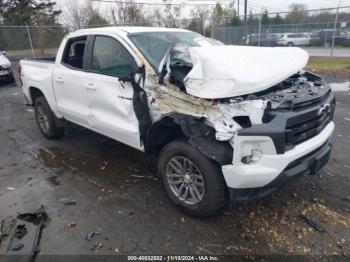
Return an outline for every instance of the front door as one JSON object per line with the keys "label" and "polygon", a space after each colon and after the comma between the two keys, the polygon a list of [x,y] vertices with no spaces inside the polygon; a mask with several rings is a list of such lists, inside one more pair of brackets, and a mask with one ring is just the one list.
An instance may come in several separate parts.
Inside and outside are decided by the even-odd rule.
{"label": "front door", "polygon": [[119,78],[133,75],[134,70],[135,72],[136,64],[133,58],[127,49],[116,39],[108,36],[101,35],[94,38],[90,61],[88,66],[88,72],[85,80],[84,85],[88,91],[88,120],[91,127],[100,133],[138,149],[142,148],[140,141],[140,135],[138,121],[135,114],[133,106],[133,89],[131,83],[120,81]]}

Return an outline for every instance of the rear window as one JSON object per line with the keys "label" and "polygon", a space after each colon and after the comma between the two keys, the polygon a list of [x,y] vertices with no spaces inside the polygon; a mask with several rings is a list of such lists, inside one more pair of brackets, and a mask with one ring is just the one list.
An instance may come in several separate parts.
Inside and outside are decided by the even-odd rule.
{"label": "rear window", "polygon": [[84,58],[86,41],[87,41],[87,37],[85,35],[84,37],[74,38],[68,40],[66,44],[66,45],[62,59],[62,63],[70,67],[78,69],[82,69],[83,67]]}

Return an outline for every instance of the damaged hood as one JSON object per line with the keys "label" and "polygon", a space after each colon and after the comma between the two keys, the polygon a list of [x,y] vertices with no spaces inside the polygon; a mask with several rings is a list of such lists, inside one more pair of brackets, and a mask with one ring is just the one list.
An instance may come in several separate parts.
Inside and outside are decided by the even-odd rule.
{"label": "damaged hood", "polygon": [[300,48],[288,47],[277,47],[273,48],[267,47],[225,46],[206,46],[204,47],[190,47],[189,50],[193,65],[192,69],[184,79],[184,83],[187,93],[197,97],[209,99],[214,98],[224,98],[245,95],[265,90],[277,84],[301,70],[305,67],[308,61],[308,53]]}

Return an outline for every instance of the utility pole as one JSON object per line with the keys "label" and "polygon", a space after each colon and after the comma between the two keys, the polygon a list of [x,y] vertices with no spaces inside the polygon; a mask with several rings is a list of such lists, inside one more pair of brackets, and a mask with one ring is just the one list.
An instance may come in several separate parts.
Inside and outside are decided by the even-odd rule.
{"label": "utility pole", "polygon": [[247,39],[248,30],[247,23],[247,1],[249,0],[243,0],[245,1],[244,6],[244,18],[245,34],[245,39]]}
{"label": "utility pole", "polygon": [[260,14],[259,23],[259,34],[258,41],[258,45],[261,46],[261,29],[262,17],[264,9],[264,6],[261,10]]}
{"label": "utility pole", "polygon": [[341,4],[341,1],[343,0],[339,0],[339,1],[336,13],[334,25],[334,28],[332,40],[331,53],[331,57],[333,57],[334,53],[334,49],[335,39],[337,27],[338,19],[339,12],[339,8]]}
{"label": "utility pole", "polygon": [[240,0],[237,0],[237,15],[239,19],[240,11]]}
{"label": "utility pole", "polygon": [[35,57],[32,41],[31,36],[27,23],[25,23],[26,28],[28,36],[31,49],[32,53],[32,57],[35,58]]}

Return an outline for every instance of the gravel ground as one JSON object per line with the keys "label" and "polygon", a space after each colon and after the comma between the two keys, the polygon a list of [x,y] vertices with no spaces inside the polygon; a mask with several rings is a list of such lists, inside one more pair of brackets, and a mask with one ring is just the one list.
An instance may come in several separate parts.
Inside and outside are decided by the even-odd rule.
{"label": "gravel ground", "polygon": [[[336,124],[335,137],[336,142],[330,161],[317,176],[304,176],[287,184],[276,193],[258,202],[241,205],[232,205],[219,215],[206,219],[193,219],[176,210],[169,201],[156,174],[156,159],[119,143],[76,126],[70,126],[64,139],[51,141],[44,139],[37,128],[32,110],[25,107],[21,89],[16,85],[1,85],[0,93],[0,219],[15,217],[18,213],[31,212],[42,205],[46,208],[49,220],[43,231],[40,244],[40,254],[210,254],[261,255],[312,254],[316,255],[337,254],[345,257],[350,255],[350,197],[349,193],[350,179],[350,131],[350,92],[336,92],[337,104],[335,119]],[[300,212],[305,214],[327,231],[322,233],[309,226],[300,216]],[[9,238],[5,238],[0,244],[0,254],[5,254]],[[85,239],[86,233],[99,232],[89,241]]]}

